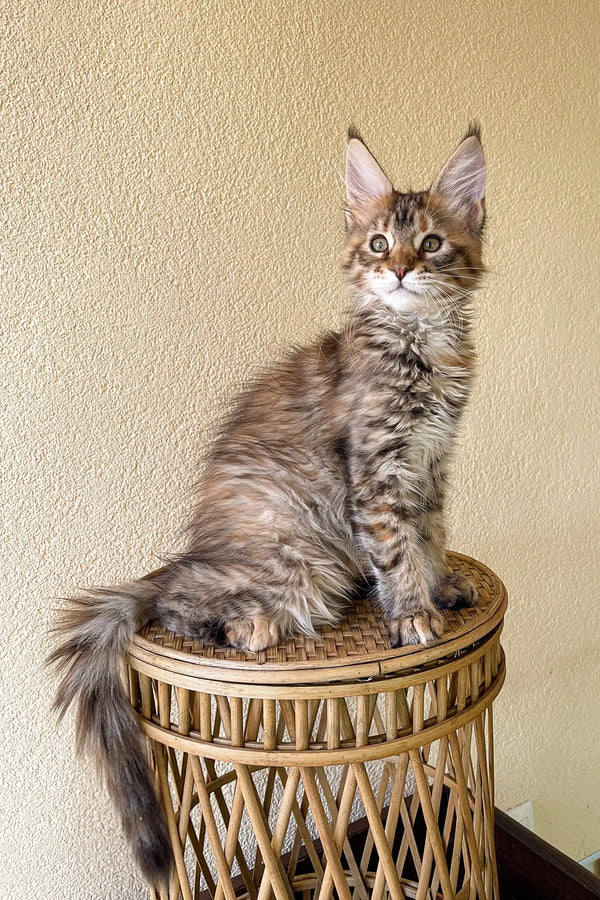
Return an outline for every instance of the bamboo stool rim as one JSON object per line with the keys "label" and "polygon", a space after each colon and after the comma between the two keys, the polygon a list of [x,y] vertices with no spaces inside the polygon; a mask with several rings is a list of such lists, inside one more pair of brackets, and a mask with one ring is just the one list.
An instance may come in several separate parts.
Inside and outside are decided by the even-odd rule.
{"label": "bamboo stool rim", "polygon": [[451,570],[467,576],[479,590],[478,606],[470,609],[444,611],[447,628],[440,639],[425,645],[413,645],[395,649],[390,647],[385,620],[371,600],[360,600],[349,608],[346,618],[336,626],[321,629],[317,640],[300,635],[259,653],[247,653],[230,648],[219,648],[175,634],[155,623],[145,626],[130,642],[127,659],[136,668],[165,671],[177,676],[207,679],[211,682],[274,685],[359,681],[399,673],[409,673],[420,667],[432,665],[445,657],[457,655],[487,637],[501,625],[507,605],[507,591],[498,576],[482,563],[463,554],[449,552],[448,561]]}

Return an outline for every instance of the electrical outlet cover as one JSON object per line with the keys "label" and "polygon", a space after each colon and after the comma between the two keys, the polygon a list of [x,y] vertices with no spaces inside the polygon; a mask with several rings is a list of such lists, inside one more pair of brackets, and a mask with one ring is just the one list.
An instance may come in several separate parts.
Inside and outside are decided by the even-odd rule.
{"label": "electrical outlet cover", "polygon": [[532,801],[528,800],[512,808],[507,811],[508,815],[530,830],[535,832],[535,825]]}
{"label": "electrical outlet cover", "polygon": [[595,875],[600,876],[600,849],[594,853],[581,860],[580,863],[582,865],[586,868],[594,873]]}

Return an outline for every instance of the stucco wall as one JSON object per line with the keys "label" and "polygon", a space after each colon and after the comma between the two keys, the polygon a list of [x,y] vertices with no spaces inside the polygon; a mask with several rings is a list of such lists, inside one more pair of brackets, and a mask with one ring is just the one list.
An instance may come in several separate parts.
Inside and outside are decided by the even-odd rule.
{"label": "stucco wall", "polygon": [[198,459],[222,403],[244,376],[288,346],[339,322],[344,303],[338,266],[343,227],[341,178],[347,124],[355,122],[399,186],[426,187],[473,117],[481,118],[489,167],[489,261],[492,270],[477,311],[481,372],[460,443],[450,507],[452,545],[489,563],[507,583],[511,603],[504,636],[510,671],[496,715],[497,802],[504,808],[531,797],[540,834],[578,858],[600,847],[598,536],[599,207],[598,186],[600,25],[596,0],[361,2],[81,0],[42,2],[7,0],[0,11],[0,264],[2,295],[2,647],[1,894],[15,898],[137,898],[145,895],[107,800],[89,764],[74,760],[72,720],[57,728],[49,711],[52,677],[41,668],[53,607],[79,587],[143,574],[179,542]]}

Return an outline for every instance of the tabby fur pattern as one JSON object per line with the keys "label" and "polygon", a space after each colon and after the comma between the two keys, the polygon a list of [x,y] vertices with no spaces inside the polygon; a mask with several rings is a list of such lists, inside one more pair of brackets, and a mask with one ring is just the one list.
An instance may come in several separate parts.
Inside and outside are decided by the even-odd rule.
{"label": "tabby fur pattern", "polygon": [[178,633],[255,652],[299,632],[312,635],[317,627],[338,621],[357,583],[369,582],[389,624],[392,645],[432,641],[443,634],[442,608],[476,603],[475,590],[465,578],[448,572],[443,515],[448,463],[474,374],[475,353],[470,334],[471,296],[482,279],[485,167],[478,130],[472,127],[428,191],[398,193],[358,135],[350,132],[347,154],[347,202],[344,262],[351,303],[345,327],[293,352],[248,387],[225,422],[205,465],[186,551],[156,573],[123,586],[92,591],[72,601],[57,627],[63,639],[50,658],[61,667],[62,677],[55,704],[61,715],[75,702],[79,747],[94,752],[144,875],[153,885],[165,884],[172,864],[167,825],[155,793],[141,733],[120,681],[119,660],[133,633],[152,618]]}

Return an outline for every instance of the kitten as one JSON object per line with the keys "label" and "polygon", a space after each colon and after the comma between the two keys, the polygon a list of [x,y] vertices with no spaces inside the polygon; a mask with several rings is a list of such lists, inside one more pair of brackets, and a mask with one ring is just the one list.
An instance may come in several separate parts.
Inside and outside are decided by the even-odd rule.
{"label": "kitten", "polygon": [[351,131],[347,151],[347,229],[343,264],[351,294],[351,309],[344,329],[292,353],[249,386],[224,424],[203,473],[187,551],[158,572],[125,586],[91,592],[73,601],[58,627],[65,640],[50,657],[64,670],[55,704],[61,715],[76,700],[78,744],[96,754],[143,873],[150,882],[161,883],[168,875],[171,858],[165,819],[155,795],[139,729],[119,678],[119,658],[134,632],[154,618],[173,631],[255,652],[295,633],[314,634],[315,627],[339,620],[354,585],[368,577],[374,582],[377,600],[388,619],[392,646],[431,641],[443,633],[442,608],[476,603],[475,590],[465,578],[447,571],[443,511],[448,461],[472,381],[475,355],[470,336],[470,299],[482,276],[485,166],[478,130],[472,127],[427,192],[399,194],[360,138]]}

